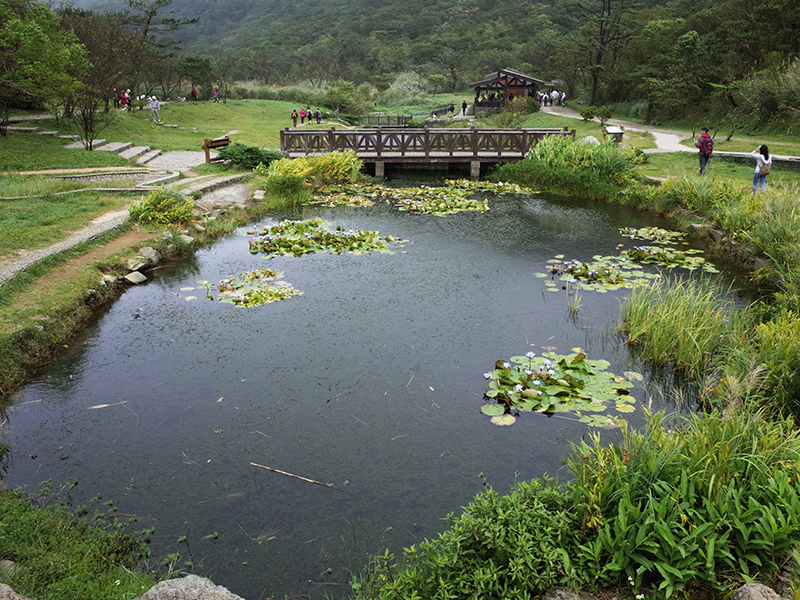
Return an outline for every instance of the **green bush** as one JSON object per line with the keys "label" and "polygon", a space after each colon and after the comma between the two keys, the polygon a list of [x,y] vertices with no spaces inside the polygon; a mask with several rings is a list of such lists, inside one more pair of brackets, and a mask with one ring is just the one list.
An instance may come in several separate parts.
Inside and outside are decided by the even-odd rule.
{"label": "green bush", "polygon": [[229,146],[221,148],[218,153],[218,156],[237,165],[242,168],[252,170],[261,164],[268,166],[273,161],[283,158],[283,154],[277,151],[248,146],[240,143],[235,143]]}
{"label": "green bush", "polygon": [[573,551],[579,526],[572,513],[569,493],[547,480],[542,479],[517,484],[508,496],[500,495],[490,488],[475,498],[460,517],[448,516],[452,527],[433,541],[426,540],[406,550],[401,564],[393,564],[394,558],[390,553],[376,559],[374,567],[354,585],[356,598],[390,600],[428,600],[452,598],[487,598],[524,599],[531,598],[552,587],[570,584],[569,550]]}
{"label": "green bush", "polygon": [[642,161],[635,151],[622,148],[611,142],[598,145],[586,144],[574,141],[571,137],[547,136],[531,149],[524,160],[500,165],[491,174],[491,179],[515,182],[536,187],[544,187],[550,191],[569,194],[576,194],[594,199],[611,199],[623,188],[636,181],[635,169]]}
{"label": "green bush", "polygon": [[342,152],[334,152],[318,155],[301,157],[294,159],[285,158],[272,162],[268,168],[259,167],[255,170],[256,174],[270,178],[279,175],[295,175],[303,178],[315,189],[320,189],[326,186],[331,185],[355,182],[358,178],[363,163],[352,150],[346,150]]}
{"label": "green bush", "polygon": [[193,215],[194,205],[192,201],[185,199],[180,193],[161,189],[151,191],[145,199],[130,206],[129,211],[131,219],[135,222],[169,224],[189,221]]}
{"label": "green bush", "polygon": [[623,428],[623,440],[619,446],[604,446],[596,434],[591,444],[581,443],[570,458],[570,469],[575,473],[574,504],[587,537],[574,560],[582,584],[604,587],[632,585],[634,592],[648,588],[667,598],[674,595],[703,595],[692,588],[699,588],[718,594],[727,593],[749,576],[766,582],[775,577],[800,541],[800,435],[791,421],[767,421],[759,414],[743,410],[687,417],[678,427],[668,427],[660,414],[649,418],[647,429],[639,433]]}

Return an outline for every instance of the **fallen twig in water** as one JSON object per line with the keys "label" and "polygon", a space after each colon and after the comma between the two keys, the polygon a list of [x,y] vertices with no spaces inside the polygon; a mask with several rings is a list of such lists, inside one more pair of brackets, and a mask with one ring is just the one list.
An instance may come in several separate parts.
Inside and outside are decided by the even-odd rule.
{"label": "fallen twig in water", "polygon": [[332,484],[328,484],[324,483],[287,472],[281,470],[251,462],[250,465],[257,467],[307,482],[318,485],[350,495],[354,495],[353,493],[348,491],[337,488]]}

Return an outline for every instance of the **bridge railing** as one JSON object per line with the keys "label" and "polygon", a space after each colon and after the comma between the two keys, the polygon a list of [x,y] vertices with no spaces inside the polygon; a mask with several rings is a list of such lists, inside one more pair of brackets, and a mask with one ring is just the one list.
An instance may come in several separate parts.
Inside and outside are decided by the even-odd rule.
{"label": "bridge railing", "polygon": [[281,151],[290,155],[297,154],[302,155],[351,150],[363,158],[420,157],[439,157],[448,156],[461,158],[522,157],[540,140],[549,135],[568,136],[575,137],[575,130],[549,128],[527,129],[429,128],[416,129],[384,130],[380,128],[340,130],[333,128],[326,130],[297,130],[289,127],[281,131]]}
{"label": "bridge railing", "polygon": [[368,126],[406,126],[413,118],[412,116],[392,115],[380,115],[370,114],[366,116]]}

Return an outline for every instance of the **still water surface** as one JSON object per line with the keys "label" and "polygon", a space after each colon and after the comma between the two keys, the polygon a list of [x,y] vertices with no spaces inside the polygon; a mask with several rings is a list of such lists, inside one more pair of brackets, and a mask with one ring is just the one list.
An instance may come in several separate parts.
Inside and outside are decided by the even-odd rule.
{"label": "still water surface", "polygon": [[[606,333],[615,327],[626,290],[607,294],[583,293],[579,317],[569,316],[565,293],[545,293],[542,279],[533,278],[556,253],[587,260],[594,254],[615,254],[618,243],[632,244],[617,231],[621,226],[665,226],[664,222],[615,207],[562,198],[509,196],[491,198],[491,211],[438,217],[398,212],[386,206],[307,210],[303,215],[410,240],[390,254],[265,258],[250,255],[244,230],[165,270],[147,285],[129,289],[85,336],[13,399],[6,428],[14,453],[7,480],[10,485],[34,488],[49,478],[58,487],[74,478],[73,503],[104,509],[94,496],[113,501],[120,512],[138,514],[140,527],[156,527],[152,548],[156,557],[179,551],[201,565],[200,572],[245,598],[345,596],[350,576],[365,566],[368,556],[388,548],[395,552],[445,529],[444,516],[467,504],[487,483],[503,493],[516,480],[549,475],[568,477],[562,465],[570,445],[587,434],[587,427],[570,419],[524,414],[513,427],[495,427],[480,411],[485,373],[499,360],[549,347],[564,353],[579,345],[593,358],[607,358],[615,373],[639,368],[620,341]],[[206,300],[197,280],[215,281],[269,265],[305,295],[257,308],[245,309]],[[251,466],[253,462],[337,486],[331,489]],[[641,403],[650,395],[641,385],[632,393]]]}

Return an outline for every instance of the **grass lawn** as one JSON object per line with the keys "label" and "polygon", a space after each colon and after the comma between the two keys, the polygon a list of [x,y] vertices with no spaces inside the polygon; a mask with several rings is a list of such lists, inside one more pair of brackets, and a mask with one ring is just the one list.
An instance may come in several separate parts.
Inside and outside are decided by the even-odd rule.
{"label": "grass lawn", "polygon": [[125,166],[131,164],[127,160],[112,152],[90,152],[83,150],[69,150],[64,147],[68,142],[67,140],[44,136],[16,133],[12,131],[5,137],[0,137],[0,172],[66,168],[86,168],[112,166]]}
{"label": "grass lawn", "polygon": [[29,197],[17,200],[0,200],[0,263],[15,259],[19,250],[39,249],[64,240],[73,232],[85,227],[93,218],[110,211],[117,210],[127,205],[132,200],[130,195],[101,194],[96,192],[78,192],[59,196],[48,195]]}

